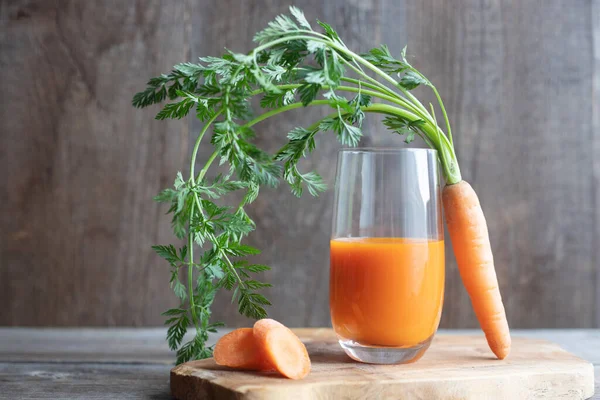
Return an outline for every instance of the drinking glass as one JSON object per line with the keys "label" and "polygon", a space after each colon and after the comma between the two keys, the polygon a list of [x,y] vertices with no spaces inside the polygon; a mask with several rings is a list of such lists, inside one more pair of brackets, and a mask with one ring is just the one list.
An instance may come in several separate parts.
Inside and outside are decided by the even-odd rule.
{"label": "drinking glass", "polygon": [[413,362],[420,358],[428,348],[439,324],[443,302],[445,273],[444,242],[437,151],[428,149],[343,149],[338,154],[332,233],[330,245],[330,308],[332,324],[341,346],[351,358],[365,363],[390,364]]}

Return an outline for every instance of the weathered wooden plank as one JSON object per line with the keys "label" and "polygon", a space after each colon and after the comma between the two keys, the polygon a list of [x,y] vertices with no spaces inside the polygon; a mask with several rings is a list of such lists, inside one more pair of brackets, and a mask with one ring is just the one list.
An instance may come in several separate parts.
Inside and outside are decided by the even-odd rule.
{"label": "weathered wooden plank", "polygon": [[35,399],[137,399],[167,400],[171,398],[169,391],[169,371],[172,366],[162,365],[141,365],[87,364],[0,363],[0,399],[14,399],[18,400]]}
{"label": "weathered wooden plank", "polygon": [[[60,398],[79,399],[111,399],[115,398],[165,400],[171,399],[169,387],[169,372],[170,366],[156,365],[123,365],[89,364],[0,363],[0,399],[22,400],[33,399],[56,399]],[[596,385],[593,400],[600,400],[600,366],[595,366]]]}
{"label": "weathered wooden plank", "polygon": [[181,24],[186,12],[186,2],[42,1],[2,1],[0,9],[0,70],[3,89],[0,94],[0,170],[4,174],[0,184],[1,209],[0,215],[0,298],[4,306],[0,312],[0,325],[136,325],[161,323],[160,312],[173,302],[161,262],[150,249],[150,245],[171,240],[169,220],[151,199],[161,188],[169,185],[187,153],[187,128],[184,123],[152,121],[153,111],[134,111],[130,104],[133,94],[142,88],[148,78],[189,57],[185,48],[185,26]]}
{"label": "weathered wooden plank", "polygon": [[[169,398],[168,381],[168,371],[172,366],[173,356],[164,343],[164,330],[160,328],[144,329],[56,329],[0,328],[0,398],[22,399],[43,398],[151,398],[156,399]],[[595,364],[596,382],[596,399],[600,399],[600,330],[514,330],[513,335],[547,340],[557,343],[570,352]],[[445,335],[481,335],[475,330],[446,331],[438,333]],[[302,335],[302,329],[297,334]]]}
{"label": "weathered wooden plank", "polygon": [[164,363],[168,364],[174,362],[174,355],[169,350],[165,339],[167,330],[161,328],[147,329],[124,328],[116,329],[57,329],[0,328],[0,362],[12,361],[19,362],[117,362]]}
{"label": "weathered wooden plank", "polygon": [[[54,328],[43,329],[21,328],[0,328],[0,362],[106,362],[125,363],[129,362],[142,363],[173,363],[174,355],[167,347],[165,339],[165,328],[153,328],[84,329]],[[600,365],[600,330],[512,330],[512,336],[543,339],[556,343],[568,351],[595,364]],[[441,330],[437,335],[482,335],[480,330]],[[209,344],[213,343],[228,330],[220,330],[218,334],[210,335]],[[303,332],[301,327],[297,332]]]}
{"label": "weathered wooden plank", "polygon": [[[200,2],[159,2],[0,0],[0,132],[0,170],[5,173],[0,185],[0,302],[0,325],[155,325],[161,322],[159,313],[175,301],[168,288],[165,267],[148,246],[171,241],[168,216],[149,198],[171,183],[176,170],[186,170],[190,148],[187,122],[153,122],[154,110],[134,111],[128,104],[133,93],[143,87],[146,78],[169,70],[173,64],[207,54],[219,54],[225,45],[241,52],[249,47],[252,34],[287,6],[273,0],[246,2],[204,0]],[[429,0],[420,2],[303,0],[295,3],[306,10],[309,20],[319,17],[335,25],[349,45],[361,51],[385,41],[396,55],[407,42],[414,61],[439,87],[453,122],[457,149],[464,175],[478,191],[488,219],[501,285],[512,327],[600,327],[600,247],[600,169],[597,155],[600,151],[600,98],[599,1],[562,2],[558,0],[517,2],[463,0],[449,4]],[[264,277],[275,286],[266,292],[275,305],[270,314],[291,326],[328,325],[328,252],[332,191],[317,199],[295,200],[284,187],[268,191],[249,209],[259,227],[248,242],[266,251],[259,258],[275,268]],[[448,275],[442,327],[477,327],[448,246]],[[288,129],[312,121],[322,115],[318,110],[301,110],[258,126],[258,144],[272,151],[278,147]],[[337,142],[327,134],[316,153],[302,167],[319,171],[332,184]],[[364,145],[401,146],[401,141],[384,132],[377,122],[369,122]],[[222,295],[214,315],[233,325],[248,324]]]}
{"label": "weathered wooden plank", "polygon": [[[594,243],[600,243],[600,158],[596,155],[600,155],[600,0],[592,0],[592,7],[590,15],[592,28],[593,48],[593,74],[592,97],[592,111],[593,115],[592,126],[593,140],[592,145],[595,156],[593,159],[593,188],[595,217],[594,222]],[[595,246],[595,252],[592,262],[596,267],[596,287],[595,291],[596,295],[596,327],[600,327],[600,246]]]}

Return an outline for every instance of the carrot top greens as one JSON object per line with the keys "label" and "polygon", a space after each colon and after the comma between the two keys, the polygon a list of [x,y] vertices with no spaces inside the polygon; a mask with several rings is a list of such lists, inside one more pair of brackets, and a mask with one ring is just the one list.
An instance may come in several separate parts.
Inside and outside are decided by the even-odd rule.
{"label": "carrot top greens", "polygon": [[[240,242],[256,227],[244,207],[255,200],[262,185],[276,186],[282,176],[297,197],[305,190],[315,196],[327,188],[319,173],[298,170],[298,161],[315,149],[315,139],[320,132],[332,131],[344,146],[357,146],[362,136],[361,126],[368,112],[385,114],[384,124],[410,144],[417,134],[431,147],[437,150],[443,173],[448,183],[460,182],[461,177],[453,146],[451,129],[442,100],[433,84],[406,60],[406,47],[397,60],[384,44],[361,55],[349,50],[331,25],[317,21],[323,32],[316,32],[299,9],[290,6],[292,16],[280,15],[253,38],[258,46],[246,54],[228,51],[221,57],[201,57],[198,63],[180,63],[169,73],[150,79],[145,90],[134,95],[133,105],[140,108],[170,100],[157,115],[157,119],[182,118],[194,111],[197,118],[205,123],[196,140],[187,179],[178,172],[173,188],[163,190],[154,200],[169,203],[175,237],[188,240],[181,249],[171,245],[153,247],[171,266],[171,285],[181,305],[165,312],[169,346],[177,352],[177,363],[211,356],[212,348],[206,346],[208,334],[223,324],[210,322],[210,307],[218,288],[232,290],[241,314],[257,319],[266,317],[265,307],[271,303],[257,291],[271,285],[254,280],[251,275],[270,269],[264,265],[251,264],[243,259],[260,251]],[[305,127],[294,128],[287,134],[289,141],[275,155],[269,154],[252,143],[254,124],[289,110],[309,106],[323,106],[333,110],[330,115]],[[439,127],[431,103],[429,111],[410,91],[420,85],[431,87],[444,117],[445,132]],[[200,171],[196,171],[196,160],[199,147],[209,129],[214,150]],[[235,190],[245,190],[241,204],[234,208],[220,206],[214,201]],[[229,172],[212,180],[206,179],[206,173],[217,159],[229,167]],[[250,105],[250,98],[260,96],[260,107],[268,111],[255,114]],[[195,327],[196,335],[191,341],[181,345],[188,326]],[[186,284],[180,281],[180,269],[187,269]],[[194,254],[194,246],[198,246],[202,254]]]}

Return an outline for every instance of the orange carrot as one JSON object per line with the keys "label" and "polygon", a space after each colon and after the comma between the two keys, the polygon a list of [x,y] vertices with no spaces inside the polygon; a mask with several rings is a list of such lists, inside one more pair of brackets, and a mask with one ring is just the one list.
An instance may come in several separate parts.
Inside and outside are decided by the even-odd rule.
{"label": "orange carrot", "polygon": [[454,184],[446,185],[442,194],[445,216],[460,274],[463,282],[470,297],[475,313],[484,332],[489,346],[495,355],[500,359],[504,359],[510,352],[511,340],[509,329],[499,289],[488,232],[486,221],[477,196],[475,192],[467,182],[461,181]]}
{"label": "orange carrot", "polygon": [[302,379],[310,372],[311,364],[306,348],[296,335],[289,329],[277,321],[270,319],[263,319],[256,322],[254,326],[254,336],[258,345],[261,349],[268,363],[274,366],[276,370],[286,377],[293,379]]}
{"label": "orange carrot", "polygon": [[252,328],[239,328],[223,336],[216,344],[213,354],[215,361],[217,364],[234,368],[253,370],[272,370],[273,368],[265,359],[262,355],[261,351],[255,340]]}

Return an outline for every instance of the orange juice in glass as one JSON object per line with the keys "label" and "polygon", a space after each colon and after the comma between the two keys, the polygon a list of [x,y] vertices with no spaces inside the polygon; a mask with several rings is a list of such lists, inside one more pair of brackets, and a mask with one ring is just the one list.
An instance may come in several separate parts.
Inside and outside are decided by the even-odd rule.
{"label": "orange juice in glass", "polygon": [[437,151],[425,149],[347,149],[340,152],[338,162],[332,239],[330,245],[330,309],[333,327],[343,348],[350,357],[362,362],[388,364],[412,362],[421,357],[429,346],[438,327],[443,303],[445,269],[444,248]]}

